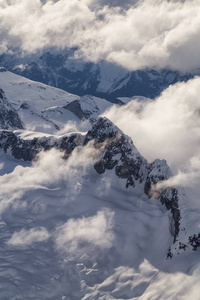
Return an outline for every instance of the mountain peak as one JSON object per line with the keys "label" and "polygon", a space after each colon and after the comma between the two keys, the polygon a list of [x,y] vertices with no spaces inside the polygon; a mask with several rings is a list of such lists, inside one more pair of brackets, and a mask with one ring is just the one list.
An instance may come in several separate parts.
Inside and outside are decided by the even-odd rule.
{"label": "mountain peak", "polygon": [[100,143],[101,143],[108,139],[112,139],[116,137],[117,134],[122,134],[121,130],[108,119],[109,118],[103,117],[99,117],[97,121],[93,124],[92,128],[88,132],[85,139],[85,144],[87,144],[90,140],[94,139]]}

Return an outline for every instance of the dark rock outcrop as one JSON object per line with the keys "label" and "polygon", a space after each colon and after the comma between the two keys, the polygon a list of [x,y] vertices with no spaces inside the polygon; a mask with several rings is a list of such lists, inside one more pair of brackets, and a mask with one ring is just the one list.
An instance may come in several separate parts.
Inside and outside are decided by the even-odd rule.
{"label": "dark rock outcrop", "polygon": [[82,136],[78,134],[72,134],[71,136],[58,139],[53,137],[49,137],[35,138],[31,140],[24,140],[16,136],[13,132],[9,131],[2,131],[0,135],[0,147],[6,152],[10,151],[12,156],[17,159],[22,159],[26,161],[31,161],[36,159],[38,153],[42,151],[48,151],[54,148],[58,149],[64,152],[64,157],[66,158],[70,155],[74,148],[82,144]]}
{"label": "dark rock outcrop", "polygon": [[200,233],[192,235],[189,236],[189,245],[191,245],[193,250],[196,251],[197,251],[197,250],[200,246]]}
{"label": "dark rock outcrop", "polygon": [[171,172],[165,160],[161,160],[157,159],[157,160],[150,164],[149,171],[146,180],[144,190],[146,194],[150,197],[153,196],[157,199],[159,199],[162,204],[166,206],[167,209],[171,211],[172,216],[174,225],[173,227],[174,243],[176,240],[177,235],[178,237],[179,232],[180,218],[181,218],[180,214],[180,210],[178,204],[179,197],[178,196],[178,190],[175,188],[167,187],[157,188],[156,185],[158,183],[164,181],[168,179],[172,176]]}
{"label": "dark rock outcrop", "polygon": [[75,114],[78,118],[82,120],[87,119],[87,117],[84,113],[79,102],[76,100],[73,101],[65,106],[63,108],[68,110]]}
{"label": "dark rock outcrop", "polygon": [[17,112],[14,108],[8,101],[3,90],[1,88],[0,90],[0,128],[5,129],[23,129],[23,124],[19,117],[18,113]]}
{"label": "dark rock outcrop", "polygon": [[4,67],[0,67],[0,72],[2,73],[7,71],[8,70]]}
{"label": "dark rock outcrop", "polygon": [[162,191],[161,190],[160,200],[162,204],[165,204],[166,208],[171,211],[173,217],[174,223],[174,242],[176,241],[176,237],[177,237],[179,233],[180,219],[181,219],[180,210],[178,204],[179,199],[178,194],[178,190],[175,188],[167,188]]}
{"label": "dark rock outcrop", "polygon": [[114,169],[116,175],[120,178],[126,179],[126,187],[131,186],[135,187],[135,182],[138,181],[141,183],[145,180],[146,170],[148,164],[146,160],[142,157],[133,144],[132,140],[127,136],[122,133],[112,122],[105,118],[99,118],[92,128],[87,134],[84,143],[86,144],[92,140],[96,149],[100,149],[100,157],[96,162],[94,166],[95,170],[100,174],[104,173],[106,170],[110,170]]}
{"label": "dark rock outcrop", "polygon": [[28,103],[27,102],[23,102],[20,107],[20,109],[29,109],[30,107]]}

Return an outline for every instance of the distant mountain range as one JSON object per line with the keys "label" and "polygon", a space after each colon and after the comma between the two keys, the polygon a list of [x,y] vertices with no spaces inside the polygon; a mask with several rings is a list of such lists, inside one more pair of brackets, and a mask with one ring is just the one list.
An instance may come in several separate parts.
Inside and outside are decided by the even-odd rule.
{"label": "distant mountain range", "polygon": [[100,61],[96,63],[86,62],[82,59],[78,59],[74,58],[74,53],[76,49],[69,49],[61,51],[51,50],[42,54],[28,55],[23,55],[16,51],[15,54],[4,54],[0,55],[0,65],[17,74],[25,77],[29,79],[62,89],[68,92],[82,96],[88,94],[95,96],[104,98],[110,101],[115,101],[116,98],[121,97],[131,97],[137,95],[148,97],[152,99],[159,95],[159,94],[171,84],[181,81],[186,81],[194,76],[194,74],[188,73],[183,74],[177,71],[173,71],[169,69],[155,70],[157,69],[148,69],[133,71],[128,71],[121,67],[105,61]]}

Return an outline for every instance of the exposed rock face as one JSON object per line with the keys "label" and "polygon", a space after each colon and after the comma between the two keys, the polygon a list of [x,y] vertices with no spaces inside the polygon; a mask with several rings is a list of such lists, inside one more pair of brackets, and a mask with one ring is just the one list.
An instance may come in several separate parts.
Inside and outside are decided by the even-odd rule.
{"label": "exposed rock face", "polygon": [[149,192],[149,187],[151,184],[155,184],[159,182],[167,179],[171,177],[172,175],[172,174],[165,160],[161,160],[157,159],[156,160],[152,162],[149,166],[149,170],[146,182],[145,189],[146,194],[150,193]]}
{"label": "exposed rock face", "polygon": [[165,205],[168,210],[170,210],[173,218],[174,226],[173,231],[174,239],[174,243],[176,240],[177,235],[178,237],[179,232],[180,218],[181,218],[180,214],[180,210],[178,204],[179,197],[178,196],[178,190],[175,188],[164,188],[156,189],[155,186],[157,183],[166,180],[172,176],[172,174],[165,160],[161,160],[157,159],[152,163],[150,165],[149,171],[147,177],[144,190],[146,194],[150,197],[153,195],[156,198],[160,200],[163,205]]}
{"label": "exposed rock face", "polygon": [[7,131],[2,131],[0,135],[0,147],[6,152],[10,151],[13,157],[17,159],[22,159],[26,161],[30,161],[34,160],[39,152],[43,151],[47,151],[53,148],[60,149],[58,150],[64,151],[64,157],[67,158],[73,150],[76,147],[81,144],[83,139],[81,135],[77,134],[72,134],[71,136],[62,138],[61,139],[57,139],[53,137],[49,137],[35,138],[31,140],[24,140],[16,136],[13,132]]}
{"label": "exposed rock face", "polygon": [[62,108],[64,108],[74,113],[78,118],[82,120],[85,119],[86,119],[86,117],[81,107],[79,102],[76,100],[73,101],[67,105]]}
{"label": "exposed rock face", "polygon": [[97,98],[90,95],[85,95],[80,98],[73,101],[64,106],[63,108],[70,111],[76,115],[80,120],[88,120],[92,123],[96,122],[99,116],[104,111],[108,108],[111,107],[111,103],[108,101],[104,99]]}
{"label": "exposed rock face", "polygon": [[174,224],[174,228],[173,233],[175,241],[179,233],[180,211],[178,205],[178,190],[174,188],[164,188],[159,190],[155,190],[152,194],[152,188],[157,183],[166,180],[172,176],[171,172],[165,160],[156,160],[150,164],[141,155],[133,144],[132,140],[122,132],[107,119],[105,118],[99,118],[92,128],[86,136],[85,141],[86,144],[93,139],[95,148],[100,149],[101,153],[100,159],[95,163],[94,167],[97,173],[101,174],[108,170],[114,169],[117,176],[126,180],[126,187],[135,186],[137,182],[144,185],[144,191],[149,197],[153,196],[159,200],[165,205],[167,209],[171,211]]}
{"label": "exposed rock face", "polygon": [[92,127],[92,129],[88,131],[85,138],[84,145],[86,145],[89,141],[94,140],[94,144],[100,145],[98,144],[103,143],[107,141],[114,139],[118,134],[122,134],[122,132],[110,121],[106,118],[99,118]]}
{"label": "exposed rock face", "polygon": [[174,222],[174,233],[173,231],[174,238],[174,242],[179,233],[180,218],[180,211],[178,205],[178,190],[175,188],[166,188],[156,189],[151,187],[153,187],[159,182],[166,180],[172,176],[171,172],[165,160],[161,160],[157,159],[152,163],[150,165],[149,170],[146,181],[144,190],[146,194],[150,197],[153,195],[153,196],[161,201],[161,203],[165,205],[168,210],[171,210]]}
{"label": "exposed rock face", "polygon": [[125,135],[115,126],[108,119],[104,118],[99,118],[99,119],[88,133],[85,139],[85,144],[87,144],[90,140],[94,140],[94,145],[96,149],[101,149],[101,155],[99,160],[95,163],[94,167],[97,173],[101,174],[108,170],[115,169],[115,174],[121,178],[126,179],[126,187],[131,186],[135,187],[135,182],[139,180],[140,184],[144,181],[146,174],[147,162],[140,154],[137,150],[132,141],[129,137]]}
{"label": "exposed rock face", "polygon": [[5,67],[0,67],[0,72],[2,73],[7,71]]}
{"label": "exposed rock face", "polygon": [[23,125],[21,121],[17,112],[8,101],[6,98],[4,91],[1,88],[0,91],[0,128],[5,129],[23,129]]}
{"label": "exposed rock face", "polygon": [[180,210],[178,204],[179,197],[178,196],[178,190],[175,188],[167,188],[162,191],[160,196],[160,200],[162,204],[165,204],[166,208],[171,211],[173,217],[174,223],[174,243],[176,240],[177,235],[178,237],[179,232],[180,218],[181,220]]}
{"label": "exposed rock face", "polygon": [[25,102],[21,104],[20,109],[29,109],[30,107],[28,103]]}
{"label": "exposed rock face", "polygon": [[[200,246],[200,232],[199,234],[195,234],[190,236],[189,239],[189,243],[192,247],[195,252]],[[186,247],[186,245],[183,246]]]}

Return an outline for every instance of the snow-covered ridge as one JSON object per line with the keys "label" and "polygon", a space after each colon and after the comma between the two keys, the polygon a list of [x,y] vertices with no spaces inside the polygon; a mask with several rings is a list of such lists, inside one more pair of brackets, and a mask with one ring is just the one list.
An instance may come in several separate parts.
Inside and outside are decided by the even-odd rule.
{"label": "snow-covered ridge", "polygon": [[80,123],[82,119],[83,121],[88,119],[92,122],[96,120],[100,114],[113,105],[113,104],[104,99],[86,95],[82,97],[68,93],[62,90],[37,82],[32,81],[18,75],[12,73],[3,68],[0,69],[4,71],[0,73],[0,86],[3,90],[7,99],[7,103],[10,103],[17,113],[24,126],[24,129],[52,134],[63,129],[68,121]]}
{"label": "snow-covered ridge", "polygon": [[92,147],[94,154],[94,168],[98,174],[102,174],[110,170],[119,178],[123,181],[126,188],[134,188],[139,189],[141,194],[145,194],[150,198],[152,197],[164,204],[167,209],[171,211],[172,221],[172,233],[174,236],[174,244],[178,239],[180,226],[181,213],[179,207],[179,191],[175,188],[166,188],[152,191],[152,187],[159,182],[169,179],[171,175],[169,168],[164,160],[156,160],[150,164],[138,151],[134,145],[131,139],[115,126],[111,121],[106,118],[99,118],[93,125],[91,129],[84,135],[78,133],[74,133],[67,136],[58,137],[49,135],[41,137],[27,138],[20,137],[18,131],[0,131],[0,148],[6,153],[10,153],[14,158],[29,161],[35,160],[41,151],[48,151],[54,148],[62,152],[65,159],[69,158],[73,151],[78,147]]}

